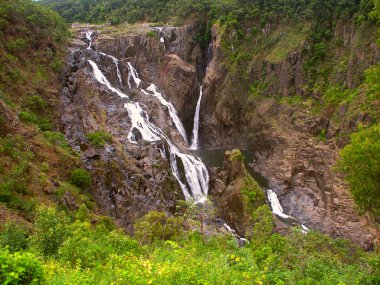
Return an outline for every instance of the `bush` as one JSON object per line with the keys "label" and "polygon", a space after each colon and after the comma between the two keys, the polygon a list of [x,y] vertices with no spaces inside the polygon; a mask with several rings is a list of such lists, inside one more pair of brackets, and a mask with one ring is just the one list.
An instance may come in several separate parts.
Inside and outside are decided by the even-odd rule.
{"label": "bush", "polygon": [[91,132],[86,135],[86,136],[91,142],[95,147],[102,147],[104,146],[106,142],[110,142],[112,138],[112,137],[110,134],[103,131],[94,131],[96,132]]}
{"label": "bush", "polygon": [[0,234],[0,247],[8,247],[8,249],[12,252],[20,251],[26,249],[27,247],[27,240],[28,234],[24,228],[14,223],[7,223],[4,227],[3,231]]}
{"label": "bush", "polygon": [[174,216],[168,217],[164,212],[151,211],[143,217],[137,220],[134,226],[136,238],[143,244],[146,243],[151,243],[157,240],[177,240],[182,236],[183,232],[183,219]]}
{"label": "bush", "polygon": [[148,38],[151,37],[155,37],[156,35],[157,34],[153,31],[148,31],[146,34]]}
{"label": "bush", "polygon": [[91,183],[91,177],[87,170],[80,168],[76,168],[78,169],[73,170],[71,176],[71,182],[75,185],[81,188],[85,188],[89,186]]}
{"label": "bush", "polygon": [[10,253],[8,249],[0,248],[0,284],[42,284],[44,278],[43,273],[42,267],[40,261],[33,254],[26,252],[20,252]]}
{"label": "bush", "polygon": [[53,255],[57,253],[58,249],[67,237],[68,232],[67,227],[69,220],[65,213],[59,211],[54,208],[46,207],[41,207],[36,210],[34,226],[34,233],[30,238],[30,242],[31,246],[46,256]]}
{"label": "bush", "polygon": [[23,107],[33,112],[39,113],[44,112],[47,106],[47,104],[45,100],[41,97],[37,95],[31,95],[33,96],[28,96],[23,99]]}
{"label": "bush", "polygon": [[64,261],[69,263],[74,266],[80,263],[82,268],[89,268],[94,267],[99,264],[105,264],[111,255],[121,254],[137,250],[137,242],[124,234],[114,231],[109,231],[103,227],[98,225],[94,228],[89,221],[82,222],[78,221],[71,226],[71,232],[70,236],[63,244],[59,250],[60,258]]}
{"label": "bush", "polygon": [[344,148],[340,153],[340,160],[338,164],[341,171],[346,174],[346,179],[349,183],[351,192],[358,207],[362,212],[367,211],[373,214],[376,219],[380,219],[380,181],[379,177],[380,169],[380,123],[367,128],[360,127],[357,133],[352,134],[351,139],[351,143]]}

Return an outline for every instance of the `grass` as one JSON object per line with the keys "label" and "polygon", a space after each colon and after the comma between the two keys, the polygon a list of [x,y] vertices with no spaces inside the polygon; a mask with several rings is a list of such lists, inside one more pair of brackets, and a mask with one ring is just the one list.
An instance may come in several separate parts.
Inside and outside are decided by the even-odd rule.
{"label": "grass", "polygon": [[266,60],[271,63],[279,63],[283,61],[291,52],[296,50],[306,39],[308,35],[309,31],[309,26],[307,25],[300,29],[299,27],[295,27],[291,29],[285,29],[285,31],[281,29],[275,33],[272,37],[277,39],[277,43],[273,46],[266,57]]}

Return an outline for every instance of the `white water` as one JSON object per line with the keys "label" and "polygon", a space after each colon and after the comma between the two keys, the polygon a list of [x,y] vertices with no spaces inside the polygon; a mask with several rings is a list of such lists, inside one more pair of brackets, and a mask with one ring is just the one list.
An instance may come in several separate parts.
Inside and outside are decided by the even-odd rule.
{"label": "white water", "polygon": [[100,54],[107,57],[112,59],[115,65],[117,73],[118,80],[120,84],[121,88],[123,86],[122,82],[121,73],[119,67],[119,60],[113,56],[111,55],[106,54],[102,52],[100,52]]}
{"label": "white water", "polygon": [[117,93],[121,98],[127,98],[129,97],[118,89],[113,87],[104,75],[99,69],[97,65],[92,60],[88,60],[93,69],[94,75],[97,80],[102,84],[106,86],[107,88],[113,92]]}
{"label": "white water", "polygon": [[190,149],[196,150],[197,148],[198,150],[199,142],[199,125],[200,109],[203,92],[203,88],[201,85],[200,89],[200,93],[196,108],[195,116],[194,117],[193,133],[192,141]]}
{"label": "white water", "polygon": [[137,87],[139,87],[140,83],[141,83],[141,79],[138,76],[138,74],[136,70],[131,64],[132,63],[128,62],[128,66],[129,72],[128,82],[129,88],[131,88],[130,81],[131,75]]}
{"label": "white water", "polygon": [[152,84],[145,90],[145,93],[143,89],[140,90],[145,94],[150,94],[157,98],[161,104],[167,107],[168,109],[169,114],[176,128],[183,138],[184,139],[186,143],[188,143],[185,129],[181,121],[178,116],[177,112],[173,105],[164,98],[160,92],[158,92],[156,85]]}
{"label": "white water", "polygon": [[[129,133],[128,138],[131,143],[137,144],[136,138],[132,131],[135,129],[139,130],[144,141],[153,143],[163,139],[168,143],[170,156],[170,163],[173,174],[180,185],[186,199],[192,198],[197,201],[202,200],[208,194],[209,180],[209,175],[205,164],[197,157],[181,152],[170,140],[164,133],[162,130],[150,122],[148,114],[142,108],[138,102],[131,101],[124,104],[132,123],[132,127]],[[89,60],[89,62],[93,69],[94,76],[98,82],[105,86],[111,91],[116,93],[122,98],[128,98],[128,96],[116,88],[112,86],[104,75],[93,61]],[[177,158],[181,159],[184,169],[186,181],[190,189],[187,186],[181,179],[177,163]],[[133,79],[137,86],[140,84],[141,80],[139,79],[136,71],[130,63],[128,63]]]}
{"label": "white water", "polygon": [[[270,203],[271,204],[272,212],[278,216],[285,219],[290,219],[295,218],[284,213],[283,209],[280,203],[276,193],[272,190],[268,189],[267,192],[267,196]],[[305,225],[301,224],[303,234],[306,234],[309,230]]]}
{"label": "white water", "polygon": [[89,44],[87,48],[87,49],[91,49],[93,41],[92,38],[93,31],[86,31],[86,38],[89,42]]}

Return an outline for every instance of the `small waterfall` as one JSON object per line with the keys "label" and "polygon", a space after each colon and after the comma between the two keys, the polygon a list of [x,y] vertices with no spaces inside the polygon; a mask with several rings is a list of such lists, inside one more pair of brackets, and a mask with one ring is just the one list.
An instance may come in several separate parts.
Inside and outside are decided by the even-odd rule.
{"label": "small waterfall", "polygon": [[[167,142],[170,155],[170,163],[172,171],[180,186],[186,199],[193,199],[196,201],[203,201],[208,192],[209,182],[209,175],[206,166],[199,158],[181,151],[166,135],[161,129],[150,122],[148,113],[144,110],[138,102],[128,101],[124,106],[131,120],[132,126],[128,136],[130,142],[136,144],[138,143],[133,131],[138,129],[143,140],[152,143],[163,140]],[[179,132],[183,126],[177,115],[176,111],[172,104],[164,99],[157,89],[155,85],[151,84],[146,90],[140,89],[143,93],[152,95],[158,99],[164,105],[168,107],[170,115]],[[110,83],[94,61],[88,60],[93,70],[93,75],[97,81],[122,98],[129,98],[126,94],[111,85]],[[128,61],[129,74],[138,88],[141,82],[137,72]],[[182,162],[185,174],[186,182],[182,182],[177,162],[179,158]],[[165,155],[164,150],[160,150],[161,155]],[[127,84],[130,86],[129,79]],[[186,135],[183,137],[186,139]],[[114,59],[118,62],[116,58]]]}
{"label": "small waterfall", "polygon": [[181,121],[178,116],[177,112],[173,105],[164,98],[160,92],[158,92],[156,85],[152,84],[146,89],[146,90],[151,92],[149,93],[142,89],[141,90],[144,94],[148,95],[150,94],[152,95],[159,100],[160,103],[168,108],[169,114],[176,128],[181,135],[185,141],[187,143],[188,143],[185,129]]}
{"label": "small waterfall", "polygon": [[199,125],[200,109],[203,92],[203,88],[201,85],[200,89],[200,93],[196,108],[195,116],[194,117],[193,133],[192,143],[190,149],[196,150],[197,148],[198,150],[199,140]]}
{"label": "small waterfall", "polygon": [[113,56],[111,55],[106,54],[102,52],[100,52],[100,54],[107,57],[112,59],[116,67],[117,74],[118,80],[120,84],[121,88],[123,86],[122,82],[121,73],[119,67],[119,60]]}
{"label": "small waterfall", "polygon": [[134,67],[132,66],[130,62],[128,62],[128,71],[129,69],[128,84],[129,88],[131,88],[130,81],[132,75],[132,77],[137,87],[139,87],[140,83],[141,83],[141,79],[138,76],[138,74]]}
{"label": "small waterfall", "polygon": [[[286,214],[285,214],[277,196],[277,195],[273,190],[269,189],[267,191],[267,196],[271,206],[272,210],[273,213],[278,216],[284,219],[291,220],[299,220],[294,217]],[[306,234],[309,230],[305,225],[301,224],[302,229],[302,233]]]}
{"label": "small waterfall", "polygon": [[89,41],[89,43],[87,49],[91,49],[93,41],[92,37],[93,33],[93,31],[86,31],[85,35],[87,40]]}
{"label": "small waterfall", "polygon": [[113,87],[98,67],[92,60],[88,60],[93,69],[94,75],[99,82],[104,85],[110,90],[113,92],[117,93],[121,98],[127,98],[129,97],[118,89]]}

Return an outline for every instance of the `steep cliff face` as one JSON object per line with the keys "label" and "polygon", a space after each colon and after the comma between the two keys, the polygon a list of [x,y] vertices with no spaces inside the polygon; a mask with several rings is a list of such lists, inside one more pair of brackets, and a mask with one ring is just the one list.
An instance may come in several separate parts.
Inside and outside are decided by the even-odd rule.
{"label": "steep cliff face", "polygon": [[[101,70],[114,86],[123,90],[123,85],[127,86],[128,71],[127,62],[120,62],[120,70],[123,81],[119,84],[114,61],[107,56],[86,49],[84,32],[80,27],[76,32],[77,40],[72,43],[70,56],[67,61],[66,79],[61,98],[62,105],[61,128],[70,143],[80,154],[86,168],[92,173],[93,181],[92,193],[96,200],[102,213],[116,218],[120,224],[130,229],[135,219],[152,210],[159,210],[171,212],[175,210],[176,201],[184,199],[182,192],[171,172],[169,164],[161,155],[159,151],[155,146],[150,144],[136,145],[130,143],[127,138],[131,127],[131,121],[124,106],[125,101],[99,84],[95,78],[88,60],[93,59],[101,63]],[[146,105],[151,112],[153,120],[161,127],[169,128],[169,133],[173,126],[168,115],[159,107],[159,103],[134,90],[129,93],[130,98],[141,97],[139,101]],[[87,134],[99,130],[104,131],[112,135],[112,140],[106,143],[104,147],[95,147],[88,138]],[[172,136],[179,136],[174,131]],[[105,49],[100,50],[104,52],[110,52]]]}
{"label": "steep cliff face", "polygon": [[[286,213],[296,217],[306,226],[340,237],[348,238],[368,248],[377,234],[367,218],[356,215],[355,206],[342,176],[334,170],[339,150],[348,140],[343,136],[333,138],[338,133],[349,133],[356,129],[357,121],[366,121],[370,117],[364,113],[354,117],[347,116],[351,106],[324,106],[316,109],[315,102],[323,102],[323,92],[317,88],[320,77],[314,78],[305,68],[308,26],[299,32],[290,27],[273,28],[263,31],[261,37],[276,38],[276,44],[265,50],[258,39],[253,38],[246,45],[258,45],[257,50],[249,54],[250,61],[241,66],[231,65],[231,46],[227,46],[232,35],[214,25],[209,50],[202,50],[200,44],[195,40],[198,29],[197,24],[176,28],[168,27],[160,28],[143,25],[132,30],[113,32],[104,27],[92,27],[99,30],[93,45],[94,49],[116,57],[123,82],[119,83],[114,61],[108,57],[97,53],[95,60],[101,63],[102,69],[113,86],[126,91],[130,74],[128,62],[132,63],[145,83],[154,82],[178,111],[189,135],[191,131],[200,83],[204,88],[204,98],[201,105],[201,145],[207,147],[240,147],[252,151],[256,157],[253,167],[269,180],[269,185],[278,195]],[[121,99],[98,87],[86,60],[94,57],[94,52],[86,50],[84,34],[77,34],[80,40],[74,43],[73,51],[81,47],[82,52],[72,52],[69,61],[65,87],[62,98],[63,105],[62,128],[73,145],[80,151],[88,169],[92,171],[97,182],[93,190],[103,212],[118,218],[127,227],[135,218],[152,209],[173,211],[177,200],[185,198],[171,173],[168,163],[152,145],[134,146],[127,142],[130,123]],[[336,41],[329,43],[331,52],[323,64],[329,71],[324,79],[332,85],[345,83],[348,87],[356,86],[361,82],[365,68],[378,61],[378,49],[374,43],[376,31],[365,26],[356,27],[352,24],[338,23],[335,32]],[[219,214],[241,234],[250,234],[249,214],[244,209],[245,168],[237,175],[233,175],[227,163],[227,168],[211,172],[211,193]],[[136,88],[127,93],[132,98],[142,102],[151,112],[151,120],[162,129],[166,129],[171,139],[185,147],[166,112]],[[95,149],[86,137],[87,132],[104,129],[114,137],[103,149]],[[293,39],[292,45],[282,45]],[[300,103],[297,96],[303,96]],[[78,27],[78,33],[84,28]]]}
{"label": "steep cliff face", "polygon": [[[331,52],[320,67],[330,71],[322,78],[315,78],[305,70],[304,50],[308,45],[305,36],[300,36],[292,49],[279,51],[281,44],[281,37],[290,37],[294,31],[288,31],[281,35],[277,45],[267,50],[250,54],[251,61],[241,68],[235,66],[231,67],[229,49],[225,44],[230,36],[217,26],[213,27],[213,58],[207,70],[204,82],[205,101],[202,116],[201,136],[204,143],[211,146],[232,145],[251,150],[256,154],[255,169],[269,180],[269,186],[277,192],[286,212],[299,218],[305,225],[339,237],[346,237],[366,247],[371,244],[376,235],[376,231],[366,217],[359,216],[355,211],[355,206],[343,177],[334,169],[340,148],[348,141],[344,134],[354,131],[358,123],[371,120],[367,113],[353,116],[348,112],[349,106],[343,104],[338,107],[334,104],[321,107],[324,103],[323,91],[316,88],[319,82],[326,82],[331,85],[344,84],[349,88],[358,86],[362,79],[366,68],[377,62],[379,57],[378,48],[375,43],[376,30],[365,25],[357,27],[349,23],[337,23],[334,40],[329,44]],[[266,37],[278,37],[279,31],[275,29]],[[259,45],[254,38],[250,45]],[[294,103],[293,98],[302,101]]]}

